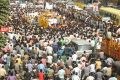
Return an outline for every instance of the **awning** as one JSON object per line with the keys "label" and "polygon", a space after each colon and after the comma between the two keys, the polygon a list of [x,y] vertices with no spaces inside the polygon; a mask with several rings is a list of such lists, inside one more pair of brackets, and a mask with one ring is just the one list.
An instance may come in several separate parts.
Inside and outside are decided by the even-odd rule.
{"label": "awning", "polygon": [[120,10],[114,8],[108,7],[103,7],[103,6],[99,9],[101,10],[115,15],[120,16]]}

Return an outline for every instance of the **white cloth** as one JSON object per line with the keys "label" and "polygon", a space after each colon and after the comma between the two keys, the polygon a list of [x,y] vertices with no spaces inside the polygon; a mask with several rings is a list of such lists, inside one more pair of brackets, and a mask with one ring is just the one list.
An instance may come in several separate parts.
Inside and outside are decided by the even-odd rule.
{"label": "white cloth", "polygon": [[47,61],[48,63],[52,63],[53,57],[51,56],[47,56]]}
{"label": "white cloth", "polygon": [[62,69],[58,71],[58,75],[60,79],[61,78],[64,79],[65,71],[66,70]]}
{"label": "white cloth", "polygon": [[76,55],[78,54],[73,54],[72,56],[72,60],[75,61],[76,61],[78,56]]}
{"label": "white cloth", "polygon": [[94,47],[95,45],[95,40],[91,40],[91,46]]}
{"label": "white cloth", "polygon": [[77,75],[73,75],[72,78],[72,80],[80,80],[79,76]]}
{"label": "white cloth", "polygon": [[90,72],[95,72],[95,64],[92,64],[88,67],[90,67]]}
{"label": "white cloth", "polygon": [[78,72],[78,74],[81,78],[81,69],[78,67],[76,67],[72,70],[75,71],[77,74]]}
{"label": "white cloth", "polygon": [[93,80],[96,79],[92,76],[89,76],[85,79],[88,80]]}
{"label": "white cloth", "polygon": [[46,51],[48,54],[52,54],[53,50],[54,49],[50,46],[48,46],[46,47]]}

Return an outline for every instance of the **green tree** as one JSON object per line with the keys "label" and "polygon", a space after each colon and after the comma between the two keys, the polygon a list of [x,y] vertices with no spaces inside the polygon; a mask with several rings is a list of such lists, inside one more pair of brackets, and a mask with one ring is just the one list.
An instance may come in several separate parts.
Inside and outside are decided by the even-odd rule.
{"label": "green tree", "polygon": [[2,47],[3,48],[4,47],[6,42],[6,38],[4,34],[0,33],[0,51]]}
{"label": "green tree", "polygon": [[9,1],[7,0],[0,0],[0,25],[3,25],[5,21],[9,18]]}
{"label": "green tree", "polygon": [[[9,1],[7,0],[0,0],[0,29],[2,24],[3,25],[5,21],[7,21],[9,17]],[[6,38],[4,34],[0,33],[0,50],[1,52],[1,48],[4,47],[6,42]]]}

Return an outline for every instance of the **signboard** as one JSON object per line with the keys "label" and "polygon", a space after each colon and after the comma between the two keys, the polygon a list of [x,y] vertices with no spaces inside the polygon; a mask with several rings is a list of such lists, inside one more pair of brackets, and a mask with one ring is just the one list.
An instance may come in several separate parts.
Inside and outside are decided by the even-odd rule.
{"label": "signboard", "polygon": [[0,32],[12,32],[13,30],[13,28],[11,27],[1,27],[0,30]]}

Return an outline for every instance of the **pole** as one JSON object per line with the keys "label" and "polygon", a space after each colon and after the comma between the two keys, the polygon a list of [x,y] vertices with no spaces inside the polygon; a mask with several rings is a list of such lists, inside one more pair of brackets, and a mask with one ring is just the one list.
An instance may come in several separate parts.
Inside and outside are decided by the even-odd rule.
{"label": "pole", "polygon": [[10,6],[10,2],[12,1],[8,0]]}
{"label": "pole", "polygon": [[44,10],[46,5],[46,0],[44,0]]}

